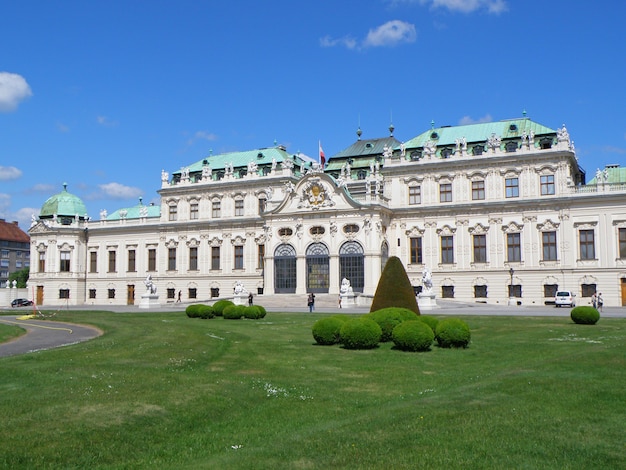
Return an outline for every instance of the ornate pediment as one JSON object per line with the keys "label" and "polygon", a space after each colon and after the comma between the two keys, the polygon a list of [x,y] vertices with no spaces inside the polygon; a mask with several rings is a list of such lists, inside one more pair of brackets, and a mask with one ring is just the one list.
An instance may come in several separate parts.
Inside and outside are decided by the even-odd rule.
{"label": "ornate pediment", "polygon": [[51,228],[46,225],[44,221],[39,221],[28,230],[29,233],[33,234],[48,233],[54,230],[51,229]]}
{"label": "ornate pediment", "polygon": [[331,207],[335,205],[335,203],[332,199],[331,194],[332,194],[321,179],[322,178],[310,178],[302,187],[300,191],[300,200],[298,204],[298,208],[308,208],[315,210],[324,207]]}
{"label": "ornate pediment", "polygon": [[554,231],[559,227],[560,223],[554,222],[549,219],[542,223],[537,224],[537,229],[542,232],[553,231]]}

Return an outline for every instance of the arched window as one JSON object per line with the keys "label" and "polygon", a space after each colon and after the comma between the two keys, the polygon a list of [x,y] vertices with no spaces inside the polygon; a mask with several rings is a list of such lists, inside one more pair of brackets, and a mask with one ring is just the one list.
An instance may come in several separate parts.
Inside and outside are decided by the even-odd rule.
{"label": "arched window", "polygon": [[387,242],[385,241],[384,240],[381,246],[381,272],[383,271],[387,261],[389,257],[389,247]]}
{"label": "arched window", "polygon": [[274,277],[275,293],[295,293],[297,281],[296,272],[296,252],[292,245],[286,244],[281,244],[276,249],[274,253]]}
{"label": "arched window", "polygon": [[364,284],[364,252],[362,247],[357,241],[350,241],[345,243],[341,246],[339,251],[340,271],[340,283],[343,278],[349,279],[354,292],[363,292]]}
{"label": "arched window", "polygon": [[307,292],[320,293],[328,293],[329,287],[329,249],[322,243],[313,243],[307,248],[306,255],[306,271],[307,275],[306,286]]}

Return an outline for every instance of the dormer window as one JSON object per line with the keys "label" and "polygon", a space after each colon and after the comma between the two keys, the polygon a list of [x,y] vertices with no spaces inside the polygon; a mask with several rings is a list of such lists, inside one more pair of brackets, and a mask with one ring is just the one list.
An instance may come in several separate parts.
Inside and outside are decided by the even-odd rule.
{"label": "dormer window", "polygon": [[472,152],[474,156],[478,156],[483,154],[484,150],[484,146],[482,145],[477,145],[472,148]]}
{"label": "dormer window", "polygon": [[344,233],[349,234],[353,234],[358,233],[359,229],[359,226],[356,224],[348,224],[343,227],[343,229]]}
{"label": "dormer window", "polygon": [[518,147],[517,143],[513,141],[510,141],[505,144],[506,153],[507,152],[516,152],[516,151]]}
{"label": "dormer window", "polygon": [[283,227],[285,228],[280,228],[278,231],[278,235],[281,237],[288,237],[292,236],[293,232],[293,230],[292,229],[288,227]]}

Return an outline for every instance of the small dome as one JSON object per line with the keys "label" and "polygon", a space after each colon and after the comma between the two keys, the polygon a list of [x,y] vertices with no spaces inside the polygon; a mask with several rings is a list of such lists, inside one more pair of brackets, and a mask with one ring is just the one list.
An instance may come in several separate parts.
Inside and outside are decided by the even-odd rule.
{"label": "small dome", "polygon": [[63,184],[64,188],[62,192],[50,197],[43,205],[39,214],[40,219],[45,219],[54,217],[55,215],[59,217],[69,217],[73,218],[77,216],[82,220],[87,219],[87,213],[86,208],[82,200],[76,196],[67,192],[67,184]]}

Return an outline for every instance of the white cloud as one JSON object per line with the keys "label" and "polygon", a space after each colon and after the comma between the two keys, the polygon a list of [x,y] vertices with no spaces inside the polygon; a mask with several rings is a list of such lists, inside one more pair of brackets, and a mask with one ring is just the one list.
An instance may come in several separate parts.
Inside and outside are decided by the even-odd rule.
{"label": "white cloud", "polygon": [[40,184],[35,184],[29,191],[29,192],[38,193],[50,194],[58,191],[57,185],[38,183]]}
{"label": "white cloud", "polygon": [[374,29],[369,31],[364,43],[365,48],[366,47],[394,46],[401,43],[410,43],[415,42],[417,35],[416,30],[414,25],[409,23],[398,20],[392,20]]}
{"label": "white cloud", "polygon": [[22,175],[22,171],[17,168],[12,166],[8,167],[0,166],[0,181],[5,181],[19,179]]}
{"label": "white cloud", "polygon": [[425,4],[431,4],[432,9],[439,8],[444,8],[454,12],[469,13],[479,10],[486,9],[488,13],[495,14],[499,14],[508,10],[508,6],[505,0],[420,0],[420,3]]}
{"label": "white cloud", "polygon": [[6,215],[7,211],[11,204],[11,198],[10,194],[0,193],[0,217],[7,219]]}
{"label": "white cloud", "polygon": [[204,131],[196,131],[193,135],[187,142],[189,146],[193,145],[196,141],[201,140],[212,141],[216,141],[219,137],[215,134],[210,132]]}
{"label": "white cloud", "polygon": [[626,149],[614,146],[605,146],[604,148],[603,146],[603,151],[607,153],[614,153],[619,155],[623,155],[626,154]]}
{"label": "white cloud", "polygon": [[16,109],[21,101],[33,95],[30,87],[24,78],[18,74],[7,72],[0,72],[0,112],[10,112]]}
{"label": "white cloud", "polygon": [[17,220],[19,226],[22,230],[26,230],[30,227],[33,215],[37,217],[40,213],[41,208],[35,208],[25,207],[20,209],[13,215],[12,220]]}
{"label": "white cloud", "polygon": [[106,127],[112,127],[117,126],[118,122],[114,121],[111,120],[105,116],[100,115],[96,117],[98,124],[99,124]]}
{"label": "white cloud", "polygon": [[113,182],[105,184],[98,185],[104,196],[116,199],[122,199],[137,198],[143,194],[142,190],[138,188],[123,185],[118,183]]}
{"label": "white cloud", "polygon": [[459,120],[459,125],[466,125],[492,122],[493,120],[492,115],[488,114],[478,119],[474,119],[469,116],[465,116]]}
{"label": "white cloud", "polygon": [[348,49],[355,49],[357,46],[357,40],[349,36],[345,36],[341,38],[333,38],[328,35],[320,39],[320,45],[323,47],[329,47],[342,46]]}

